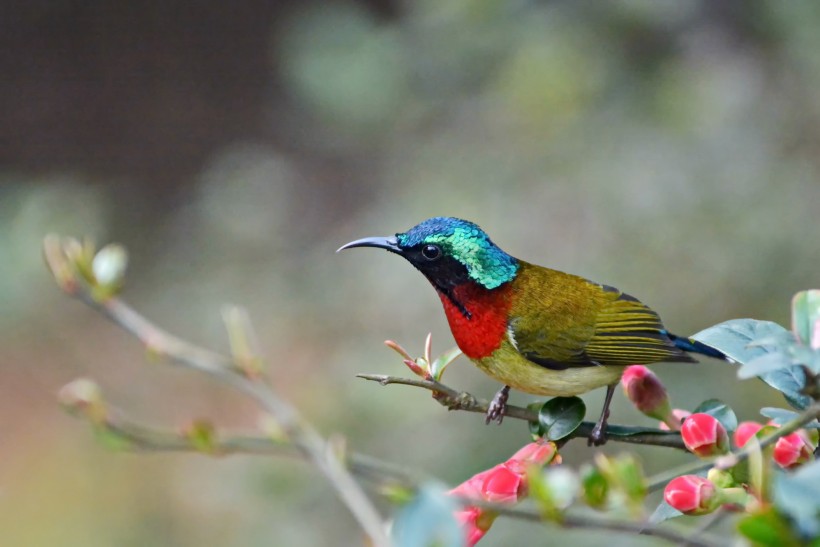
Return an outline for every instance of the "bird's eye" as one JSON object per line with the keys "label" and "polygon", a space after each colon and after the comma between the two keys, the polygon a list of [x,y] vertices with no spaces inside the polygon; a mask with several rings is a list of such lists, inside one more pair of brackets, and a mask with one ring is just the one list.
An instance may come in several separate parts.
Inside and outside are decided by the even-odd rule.
{"label": "bird's eye", "polygon": [[425,245],[421,251],[422,256],[428,260],[432,261],[438,259],[441,255],[441,250],[439,246],[435,245]]}

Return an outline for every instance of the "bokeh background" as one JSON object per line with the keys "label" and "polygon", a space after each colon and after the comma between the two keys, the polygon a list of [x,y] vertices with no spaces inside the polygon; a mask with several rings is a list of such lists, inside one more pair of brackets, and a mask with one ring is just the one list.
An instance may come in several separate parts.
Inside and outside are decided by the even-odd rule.
{"label": "bokeh background", "polygon": [[[358,450],[432,474],[453,484],[504,459],[529,439],[523,423],[487,428],[478,416],[447,412],[421,390],[373,385],[354,378],[355,372],[404,373],[403,366],[381,341],[392,337],[419,354],[425,334],[432,331],[437,351],[453,345],[438,300],[421,276],[395,257],[369,249],[334,255],[337,246],[356,237],[393,234],[435,214],[459,216],[479,222],[510,254],[621,287],[658,309],[672,330],[689,333],[730,318],[749,316],[788,324],[788,301],[795,291],[817,286],[820,189],[820,4],[808,1],[625,0],[612,2],[465,0],[256,1],[175,3],[43,0],[0,3],[0,420],[0,528],[4,545],[249,545],[357,545],[362,537],[347,512],[314,470],[299,462],[243,457],[211,459],[195,455],[115,454],[96,444],[85,425],[63,414],[54,400],[58,387],[79,376],[95,378],[108,399],[140,421],[176,430],[198,417],[241,432],[254,429],[258,410],[241,396],[194,374],[147,362],[138,343],[56,289],[41,263],[40,242],[49,231],[123,243],[132,254],[125,298],[170,331],[217,349],[227,349],[219,312],[226,302],[245,305],[255,321],[274,382],[323,432],[339,432]],[[722,397],[745,419],[754,419],[758,407],[783,403],[761,383],[736,381],[731,366],[710,362],[695,366],[658,365],[676,406],[690,409],[706,398]],[[602,535],[499,520],[483,544],[601,543]],[[448,370],[447,382],[488,398],[498,387],[463,360]],[[686,456],[650,448],[638,451],[649,473],[686,460]],[[613,422],[650,424],[617,395]],[[572,466],[588,460],[592,452],[575,442],[563,454]],[[586,396],[591,414],[598,414],[602,392]],[[622,545],[650,544],[627,536]]]}

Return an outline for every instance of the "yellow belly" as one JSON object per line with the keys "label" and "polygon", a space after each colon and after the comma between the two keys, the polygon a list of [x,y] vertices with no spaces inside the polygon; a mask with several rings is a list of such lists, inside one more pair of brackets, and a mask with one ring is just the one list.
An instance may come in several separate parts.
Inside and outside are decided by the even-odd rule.
{"label": "yellow belly", "polygon": [[593,366],[569,368],[564,370],[553,370],[535,364],[523,357],[512,345],[509,341],[505,340],[492,356],[472,361],[483,371],[500,382],[517,390],[537,395],[560,396],[569,396],[582,394],[596,388],[615,383],[619,381],[625,366]]}

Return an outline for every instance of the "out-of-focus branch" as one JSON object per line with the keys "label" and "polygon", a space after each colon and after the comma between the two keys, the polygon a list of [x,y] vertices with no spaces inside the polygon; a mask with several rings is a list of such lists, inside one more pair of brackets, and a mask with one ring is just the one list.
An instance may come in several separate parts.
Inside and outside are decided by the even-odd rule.
{"label": "out-of-focus branch", "polygon": [[[482,414],[486,414],[489,402],[478,399],[468,392],[459,391],[437,381],[418,378],[405,378],[386,375],[368,374],[358,374],[357,377],[384,385],[396,384],[417,387],[433,392],[434,398],[441,404],[451,410],[460,410]],[[656,446],[686,450],[679,433],[660,430],[644,431],[628,435],[617,434],[619,426],[613,425],[608,425],[608,441]],[[538,418],[538,413],[531,409],[508,404],[505,409],[505,417],[519,419],[530,422],[536,422]],[[596,424],[592,422],[584,422],[571,434],[572,438],[580,437],[587,438]]]}
{"label": "out-of-focus branch", "polygon": [[[194,452],[216,457],[232,455],[253,455],[304,458],[303,451],[291,440],[279,439],[269,436],[233,434],[223,435],[214,430],[206,441],[194,434],[186,434],[186,432],[162,430],[144,425],[127,418],[123,412],[105,403],[105,413],[99,413],[96,420],[93,416],[87,417],[97,431],[108,433],[121,442],[117,444],[124,450],[135,452]],[[423,476],[364,454],[350,451],[344,453],[344,463],[351,473],[378,486],[386,487],[399,486],[412,489],[430,478]]]}
{"label": "out-of-focus branch", "polygon": [[[685,545],[693,547],[719,547],[726,544],[702,533],[694,534],[676,530],[669,527],[662,527],[642,522],[608,519],[587,514],[581,515],[563,512],[558,520],[552,521],[558,526],[575,529],[595,529],[612,532],[645,535],[662,539],[677,545]],[[460,498],[461,502],[468,506],[474,505],[495,513],[509,517],[536,522],[548,522],[543,513],[535,509],[519,507],[512,507],[508,505],[464,498]]]}
{"label": "out-of-focus branch", "polygon": [[[325,476],[375,545],[388,547],[389,543],[380,515],[370,500],[342,462],[337,454],[309,423],[303,420],[294,407],[281,398],[260,375],[249,376],[234,359],[196,346],[166,332],[153,324],[115,295],[122,280],[124,264],[96,264],[105,249],[96,254],[91,243],[81,244],[75,240],[62,241],[56,236],[48,236],[44,243],[44,252],[47,263],[61,288],[101,313],[141,341],[152,354],[167,358],[171,363],[209,374],[218,381],[229,385],[248,395],[276,420],[283,433]],[[103,282],[99,278],[99,272],[112,272],[117,276]],[[124,252],[120,248],[119,255],[110,257],[124,262]]]}

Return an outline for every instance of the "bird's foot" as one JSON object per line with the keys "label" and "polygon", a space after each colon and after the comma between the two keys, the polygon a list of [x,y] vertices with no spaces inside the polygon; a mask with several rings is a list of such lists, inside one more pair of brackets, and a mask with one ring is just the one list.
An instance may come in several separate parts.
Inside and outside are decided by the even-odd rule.
{"label": "bird's foot", "polygon": [[588,446],[601,446],[607,442],[607,436],[606,431],[607,421],[610,414],[610,404],[617,384],[612,384],[607,387],[604,403],[600,417],[589,436],[588,441]]}
{"label": "bird's foot", "polygon": [[594,427],[588,438],[588,446],[600,446],[606,443],[608,439],[606,431],[607,420],[609,416],[609,410],[607,409],[602,415]]}
{"label": "bird's foot", "polygon": [[509,395],[510,386],[505,386],[498,391],[493,398],[488,407],[485,419],[485,425],[495,421],[499,424],[502,423],[504,415],[506,409],[506,405]]}

